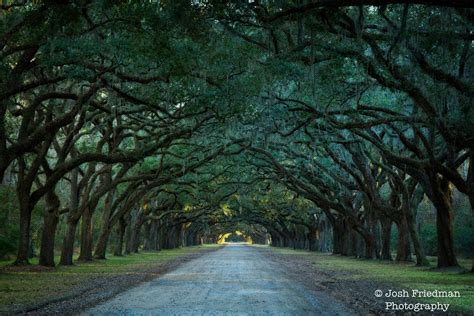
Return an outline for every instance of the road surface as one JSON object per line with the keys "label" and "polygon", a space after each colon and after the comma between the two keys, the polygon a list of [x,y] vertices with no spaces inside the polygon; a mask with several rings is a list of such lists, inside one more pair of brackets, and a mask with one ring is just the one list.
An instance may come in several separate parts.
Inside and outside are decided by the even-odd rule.
{"label": "road surface", "polygon": [[305,288],[302,284],[290,279],[285,271],[270,259],[265,256],[265,252],[255,247],[239,244],[229,244],[223,248],[205,255],[182,265],[175,270],[149,282],[144,283],[120,294],[112,299],[84,312],[83,315],[316,315],[348,315],[353,314],[341,304],[322,292],[316,292]]}

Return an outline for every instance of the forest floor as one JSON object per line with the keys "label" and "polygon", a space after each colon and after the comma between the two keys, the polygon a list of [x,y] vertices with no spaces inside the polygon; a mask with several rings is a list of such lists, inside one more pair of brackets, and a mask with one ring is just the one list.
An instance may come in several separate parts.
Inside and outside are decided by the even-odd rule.
{"label": "forest floor", "polygon": [[[284,248],[258,246],[266,257],[270,258],[284,268],[298,280],[310,287],[316,288],[354,308],[361,314],[387,314],[385,302],[406,303],[450,304],[447,313],[439,313],[445,315],[474,315],[474,274],[470,273],[449,272],[441,272],[428,267],[417,267],[412,263],[400,263],[352,258],[335,255]],[[462,297],[450,298],[412,298],[413,290],[442,291],[459,291]],[[390,290],[398,291],[406,290],[403,295],[407,293],[409,297],[387,298],[383,296],[379,298],[375,296],[375,290],[381,290],[384,295]],[[461,259],[461,264],[469,268],[471,261]],[[436,262],[431,262],[431,267],[435,266]],[[430,312],[420,314],[439,314]]]}
{"label": "forest floor", "polygon": [[78,263],[73,266],[58,266],[54,268],[48,268],[35,265],[36,261],[32,260],[33,265],[25,267],[14,267],[7,261],[0,262],[0,314],[25,313],[39,315],[64,314],[72,314],[85,309],[107,299],[144,281],[156,278],[165,273],[172,270],[181,264],[199,257],[209,252],[219,249],[220,245],[205,245],[153,252],[143,252],[126,256],[118,257],[110,255],[107,260],[97,260],[87,263]]}

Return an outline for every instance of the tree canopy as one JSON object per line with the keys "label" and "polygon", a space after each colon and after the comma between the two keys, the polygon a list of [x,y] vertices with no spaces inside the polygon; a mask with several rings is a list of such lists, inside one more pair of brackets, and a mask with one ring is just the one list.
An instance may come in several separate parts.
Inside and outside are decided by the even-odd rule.
{"label": "tree canopy", "polygon": [[[469,1],[184,1],[3,1],[0,13],[0,174],[3,197],[15,197],[5,204],[4,244],[17,250],[16,264],[27,264],[34,244],[39,245],[40,265],[54,266],[54,252],[60,242],[61,264],[72,265],[75,245],[80,245],[80,260],[105,259],[111,238],[115,255],[146,249],[160,249],[220,240],[224,234],[236,231],[257,242],[380,259],[391,259],[392,226],[397,227],[396,261],[412,260],[412,251],[419,266],[428,264],[420,223],[419,208],[432,208],[437,238],[435,251],[440,268],[458,266],[453,216],[465,218],[467,236],[474,236],[474,172],[473,41],[474,5]],[[454,209],[456,199],[466,201],[461,209]]]}

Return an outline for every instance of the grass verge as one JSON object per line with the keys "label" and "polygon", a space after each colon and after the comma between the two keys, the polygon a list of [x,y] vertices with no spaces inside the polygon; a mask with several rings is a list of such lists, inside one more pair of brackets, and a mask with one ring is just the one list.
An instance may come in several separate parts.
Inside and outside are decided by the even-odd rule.
{"label": "grass verge", "polygon": [[182,257],[210,250],[220,246],[216,245],[204,245],[200,246],[187,247],[156,252],[145,252],[119,257],[109,255],[107,260],[97,260],[86,263],[78,263],[72,266],[59,266],[52,268],[36,266],[37,261],[33,258],[31,266],[19,268],[11,266],[11,262],[0,262],[0,313],[20,310],[27,306],[34,306],[48,300],[54,300],[54,298],[66,296],[86,284],[91,280],[108,279],[125,275],[131,275],[150,274],[150,270]]}
{"label": "grass verge", "polygon": [[[457,298],[440,297],[420,298],[416,298],[415,300],[422,303],[434,303],[438,302],[450,305],[449,311],[456,311],[470,314],[474,312],[474,273],[442,272],[434,270],[429,267],[417,267],[411,263],[398,263],[386,261],[369,260],[346,257],[335,255],[283,248],[269,247],[275,253],[286,256],[300,256],[305,259],[310,260],[314,269],[329,273],[336,281],[370,281],[381,284],[387,284],[387,289],[381,289],[385,291],[393,285],[397,290],[406,289],[411,295],[413,289],[431,291],[435,290],[442,291],[459,291],[461,297]],[[470,267],[471,260],[460,260],[461,265],[465,267]],[[430,258],[432,267],[435,266],[435,258]],[[374,289],[368,293],[373,293],[377,288]]]}

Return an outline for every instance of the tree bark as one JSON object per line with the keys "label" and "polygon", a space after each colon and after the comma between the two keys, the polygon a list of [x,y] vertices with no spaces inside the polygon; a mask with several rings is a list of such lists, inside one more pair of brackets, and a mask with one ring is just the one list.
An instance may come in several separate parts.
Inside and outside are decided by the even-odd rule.
{"label": "tree bark", "polygon": [[130,221],[126,227],[125,234],[125,248],[124,253],[125,255],[129,255],[132,251],[132,226]]}
{"label": "tree bark", "polygon": [[67,225],[66,232],[63,241],[62,248],[61,252],[60,265],[65,265],[65,266],[74,264],[73,263],[74,247],[75,242],[75,238],[77,227],[79,220],[68,220]]}
{"label": "tree bark", "polygon": [[453,214],[451,202],[451,194],[448,181],[444,179],[432,179],[432,183],[435,185],[433,197],[433,203],[436,209],[437,218],[436,219],[437,234],[438,250],[438,268],[455,267],[459,266],[454,250],[453,223]]}
{"label": "tree bark", "polygon": [[342,254],[342,243],[343,245],[342,238],[342,230],[338,222],[337,222],[332,226],[333,240],[333,254]]}
{"label": "tree bark", "polygon": [[144,233],[144,239],[143,250],[147,251],[150,250],[151,250],[151,239],[150,241],[151,227],[152,227],[151,223],[147,222],[146,221],[143,225]]}
{"label": "tree bark", "polygon": [[130,242],[131,248],[131,252],[138,253],[139,248],[140,244],[140,232],[142,225],[141,223],[136,223],[133,227],[131,231]]}
{"label": "tree bark", "polygon": [[44,222],[41,241],[40,255],[39,260],[39,264],[44,266],[55,267],[54,257],[54,253],[55,237],[56,232],[57,224],[59,220],[59,209],[60,203],[58,198],[53,189],[53,190],[48,192],[45,197],[45,205],[43,217]]}
{"label": "tree bark", "polygon": [[403,209],[407,221],[409,233],[412,241],[413,246],[413,250],[416,256],[416,262],[417,266],[429,266],[429,262],[426,257],[419,237],[419,231],[417,227],[416,214],[419,205],[423,199],[424,194],[423,191],[422,186],[416,187],[416,185],[411,193],[410,202],[405,204],[407,204],[407,207]]}
{"label": "tree bark", "polygon": [[376,242],[374,236],[370,234],[364,234],[363,237],[365,244],[365,258],[368,259],[374,259],[376,256]]}
{"label": "tree bark", "polygon": [[[468,194],[467,194],[469,199],[471,210],[471,215],[474,216],[474,148],[470,148],[471,153],[469,159],[469,164],[466,182],[467,184],[468,190]],[[474,249],[471,250],[472,263],[471,272],[474,273]],[[472,234],[474,234],[474,226],[472,229]]]}
{"label": "tree bark", "polygon": [[429,262],[425,255],[424,251],[419,238],[418,233],[416,226],[416,220],[414,215],[412,211],[411,210],[407,210],[407,223],[410,236],[412,241],[413,247],[414,252],[416,256],[416,265],[419,266],[428,266]]}
{"label": "tree bark", "polygon": [[150,227],[150,233],[149,237],[150,241],[150,250],[157,251],[155,250],[159,250],[158,235],[158,222],[157,220],[153,220]]}
{"label": "tree bark", "polygon": [[307,234],[308,244],[308,250],[311,251],[317,251],[319,247],[318,242],[317,236],[318,232],[317,228],[313,227],[312,226]]}
{"label": "tree bark", "polygon": [[14,263],[16,265],[24,265],[29,264],[28,256],[30,247],[30,236],[31,214],[31,205],[28,192],[19,188],[17,192],[19,203],[20,212],[19,235],[19,240],[17,257]]}
{"label": "tree bark", "polygon": [[78,260],[81,261],[92,261],[93,257],[92,256],[92,215],[93,213],[89,207],[84,212],[81,223],[81,227],[80,254]]}
{"label": "tree bark", "polygon": [[408,225],[405,215],[401,217],[400,222],[396,223],[397,224],[398,232],[397,255],[395,260],[399,262],[402,261],[410,261],[412,260],[411,255],[410,243]]}
{"label": "tree bark", "polygon": [[71,171],[69,212],[67,218],[67,226],[65,235],[63,241],[60,261],[60,265],[72,265],[73,263],[74,248],[75,238],[77,227],[80,217],[76,215],[77,210],[79,206],[79,195],[80,191],[79,186],[79,170],[80,169],[76,168]]}
{"label": "tree bark", "polygon": [[118,223],[116,231],[117,231],[117,237],[116,244],[114,250],[114,256],[122,256],[122,252],[123,246],[124,236],[126,229],[127,224],[124,218],[121,218]]}
{"label": "tree bark", "polygon": [[[114,199],[115,189],[111,189],[108,194],[106,198],[102,216],[102,220],[101,231],[94,253],[94,258],[99,259],[106,259],[106,255],[107,245],[111,229],[110,224],[111,226],[110,219],[113,211],[112,208],[113,201]],[[105,175],[103,175],[103,185],[107,186],[111,184],[112,180],[111,171],[111,166]]]}
{"label": "tree bark", "polygon": [[381,259],[384,260],[392,260],[391,249],[391,238],[392,220],[384,218],[380,220],[381,228]]}
{"label": "tree bark", "polygon": [[97,242],[96,247],[94,253],[94,258],[97,259],[106,259],[106,253],[107,245],[110,233],[110,228],[105,223],[102,228],[101,233]]}
{"label": "tree bark", "polygon": [[454,250],[453,232],[452,221],[452,211],[449,203],[442,202],[437,204],[436,208],[437,210],[437,216],[436,221],[437,231],[438,253],[438,268],[458,266],[457,258],[456,258]]}

